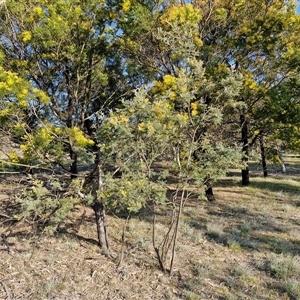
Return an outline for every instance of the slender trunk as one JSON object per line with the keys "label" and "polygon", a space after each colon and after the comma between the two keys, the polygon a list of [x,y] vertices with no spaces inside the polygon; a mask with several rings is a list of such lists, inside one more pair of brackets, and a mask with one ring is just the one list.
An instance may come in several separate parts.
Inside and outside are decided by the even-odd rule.
{"label": "slender trunk", "polygon": [[241,124],[242,144],[242,150],[244,154],[244,156],[243,160],[246,164],[245,168],[243,169],[242,170],[242,185],[249,185],[250,181],[249,176],[249,170],[248,161],[249,153],[248,134],[248,123],[244,114],[241,114],[240,119]]}
{"label": "slender trunk", "polygon": [[152,239],[153,247],[155,251],[159,264],[163,272],[166,273],[166,271],[164,263],[162,259],[162,257],[159,250],[159,246],[156,245],[156,237],[155,233],[156,227],[155,229],[156,221],[156,217],[155,206],[154,204],[153,212],[153,216],[152,233]]}
{"label": "slender trunk", "polygon": [[263,136],[261,135],[259,139],[261,155],[261,159],[262,163],[263,173],[264,177],[267,177],[268,176],[268,172],[267,168],[266,159],[264,143]]}
{"label": "slender trunk", "polygon": [[183,210],[185,194],[185,190],[183,190],[182,193],[180,201],[179,209],[178,213],[175,227],[174,232],[174,237],[172,251],[170,266],[170,275],[171,277],[173,272],[173,268],[175,257],[175,255],[177,243],[177,239],[179,231],[179,223],[181,219],[182,210]]}
{"label": "slender trunk", "polygon": [[71,178],[72,179],[77,178],[78,170],[77,166],[78,162],[78,157],[76,152],[71,149],[70,152],[70,157],[72,161],[70,168]]}
{"label": "slender trunk", "polygon": [[104,251],[109,249],[108,237],[107,232],[107,228],[105,214],[105,206],[103,203],[99,202],[95,202],[92,206],[93,209],[95,214],[97,230],[99,245]]}
{"label": "slender trunk", "polygon": [[[204,179],[205,190],[205,194],[206,196],[208,201],[214,201],[216,200],[214,195],[213,192],[212,181],[210,175],[208,174]],[[192,152],[192,156],[195,161],[200,161],[198,153],[201,150],[199,150]]]}
{"label": "slender trunk", "polygon": [[95,216],[99,246],[105,251],[109,249],[108,236],[107,230],[105,210],[105,206],[98,192],[98,191],[102,189],[104,185],[103,182],[103,174],[100,166],[98,164],[89,175],[85,179],[83,186],[83,188],[87,189],[94,197],[94,201],[91,207],[94,210]]}
{"label": "slender trunk", "polygon": [[281,169],[282,173],[286,174],[284,173],[286,173],[286,168],[284,158],[284,150],[280,150],[278,151],[281,162]]}
{"label": "slender trunk", "polygon": [[96,168],[93,173],[97,176],[96,188],[94,192],[95,196],[95,201],[93,205],[92,206],[93,209],[95,214],[97,230],[99,245],[106,252],[109,248],[107,229],[105,211],[105,205],[103,204],[101,200],[102,200],[97,192],[103,188],[103,176],[102,171],[99,165]]}

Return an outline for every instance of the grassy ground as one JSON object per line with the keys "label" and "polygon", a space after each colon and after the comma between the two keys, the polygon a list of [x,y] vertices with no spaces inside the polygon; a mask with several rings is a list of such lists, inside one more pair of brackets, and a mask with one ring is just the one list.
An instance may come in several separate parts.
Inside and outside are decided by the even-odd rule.
{"label": "grassy ground", "polygon": [[[288,175],[282,175],[276,169],[266,180],[260,176],[257,166],[252,167],[251,186],[241,187],[239,173],[234,173],[217,183],[214,189],[217,201],[212,203],[192,199],[186,205],[182,219],[176,257],[174,275],[171,277],[162,273],[159,269],[152,246],[151,235],[151,223],[146,212],[135,218],[130,219],[125,234],[124,255],[121,261],[121,250],[122,230],[125,220],[112,215],[108,217],[111,254],[101,253],[97,245],[96,231],[92,211],[88,209],[79,227],[83,208],[79,207],[71,218],[77,226],[72,223],[54,237],[33,235],[25,222],[15,228],[5,243],[0,244],[0,299],[175,299],[300,299],[300,176],[297,171],[297,162],[293,157],[288,164],[288,169],[294,169]],[[3,214],[11,214],[14,206],[3,192],[0,201]],[[0,234],[7,228],[6,216],[0,216]],[[163,220],[157,228],[164,230],[165,226]]]}

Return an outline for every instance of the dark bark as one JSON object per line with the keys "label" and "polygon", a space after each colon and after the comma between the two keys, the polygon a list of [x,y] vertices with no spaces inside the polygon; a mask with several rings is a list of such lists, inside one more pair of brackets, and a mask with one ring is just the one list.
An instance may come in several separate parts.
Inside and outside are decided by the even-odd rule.
{"label": "dark bark", "polygon": [[77,166],[78,160],[77,153],[71,149],[70,150],[70,157],[72,161],[70,168],[71,178],[72,179],[73,179],[77,178],[78,170]]}
{"label": "dark bark", "polygon": [[207,176],[205,179],[205,183],[204,181],[206,188],[205,192],[207,199],[207,200],[211,202],[216,200],[214,195],[213,193],[212,184],[210,176]]}
{"label": "dark bark", "polygon": [[109,248],[108,237],[107,232],[107,228],[105,214],[105,207],[103,203],[99,202],[95,202],[92,206],[93,211],[94,210],[96,221],[97,230],[99,245],[103,250],[108,250]]}
{"label": "dark bark", "polygon": [[216,200],[214,194],[213,195],[213,191],[212,187],[208,187],[210,188],[206,189],[205,193],[207,198],[207,200],[211,202]]}
{"label": "dark bark", "polygon": [[243,160],[246,164],[246,166],[243,170],[242,168],[242,185],[249,185],[250,181],[249,174],[249,170],[248,161],[249,153],[248,134],[248,123],[245,114],[241,114],[240,117],[241,128],[242,142],[242,150],[244,154],[244,156]]}
{"label": "dark bark", "polygon": [[267,165],[266,161],[266,157],[264,143],[263,136],[261,135],[259,139],[261,155],[261,160],[262,164],[263,172],[264,177],[267,177],[268,175]]}

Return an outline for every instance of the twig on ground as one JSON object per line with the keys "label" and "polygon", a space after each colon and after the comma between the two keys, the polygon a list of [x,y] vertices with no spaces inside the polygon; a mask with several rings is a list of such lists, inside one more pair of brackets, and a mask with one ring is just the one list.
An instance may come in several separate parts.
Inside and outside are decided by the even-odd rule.
{"label": "twig on ground", "polygon": [[2,213],[0,213],[0,216],[3,217],[11,219],[12,217]]}
{"label": "twig on ground", "polygon": [[4,288],[4,290],[7,296],[6,298],[7,300],[11,300],[12,299],[10,295],[9,291],[5,283],[1,280],[0,279],[0,283]]}

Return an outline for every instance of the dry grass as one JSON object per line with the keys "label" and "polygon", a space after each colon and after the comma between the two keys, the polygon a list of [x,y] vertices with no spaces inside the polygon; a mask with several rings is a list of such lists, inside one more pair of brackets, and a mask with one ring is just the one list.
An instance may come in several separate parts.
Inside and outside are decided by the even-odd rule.
{"label": "dry grass", "polygon": [[[300,299],[300,190],[299,175],[295,174],[282,175],[277,174],[266,179],[259,176],[252,177],[250,187],[242,187],[237,176],[227,177],[216,184],[215,191],[217,201],[212,203],[191,199],[184,211],[177,250],[174,275],[170,277],[160,272],[152,247],[151,234],[151,219],[146,211],[129,221],[125,235],[123,259],[121,260],[122,229],[126,220],[113,216],[108,216],[109,232],[112,252],[108,254],[101,253],[96,241],[96,232],[92,211],[88,208],[84,221],[77,232],[71,223],[54,237],[32,235],[31,228],[24,224],[17,226],[7,240],[10,252],[4,243],[0,244],[0,299],[175,299],[281,299]],[[12,213],[8,198],[3,196],[0,200],[3,213]],[[0,234],[7,228],[6,217],[0,217]],[[78,219],[82,211],[81,207],[73,214],[73,220]],[[157,226],[162,231],[166,229],[164,220]]]}

